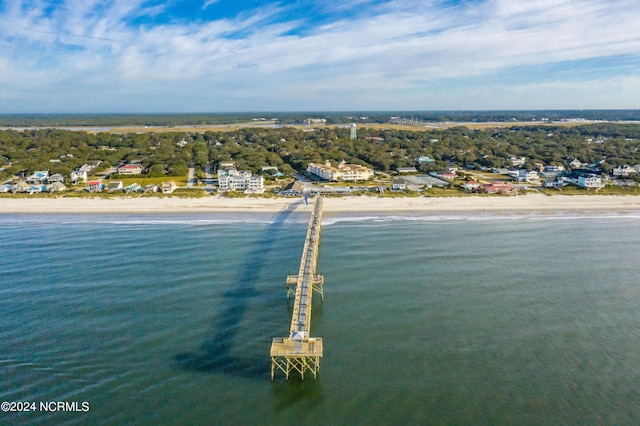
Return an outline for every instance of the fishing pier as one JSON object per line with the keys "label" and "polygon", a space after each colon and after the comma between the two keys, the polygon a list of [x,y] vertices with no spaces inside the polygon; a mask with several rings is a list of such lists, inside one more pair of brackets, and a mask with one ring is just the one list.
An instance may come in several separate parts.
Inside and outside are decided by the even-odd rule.
{"label": "fishing pier", "polygon": [[273,338],[270,352],[271,360],[271,377],[272,381],[277,371],[283,372],[287,380],[292,372],[298,372],[303,380],[306,372],[311,372],[316,379],[319,369],[320,359],[323,353],[323,339],[310,337],[312,298],[314,292],[318,293],[323,301],[323,289],[324,277],[316,274],[316,267],[320,238],[322,215],[322,198],[318,194],[310,219],[302,253],[298,275],[289,275],[286,280],[287,290],[287,300],[294,294],[294,303],[289,336]]}

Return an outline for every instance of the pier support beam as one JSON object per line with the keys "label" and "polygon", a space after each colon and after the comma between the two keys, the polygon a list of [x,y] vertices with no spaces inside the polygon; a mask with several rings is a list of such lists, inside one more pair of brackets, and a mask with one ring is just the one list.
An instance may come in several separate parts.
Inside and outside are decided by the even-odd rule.
{"label": "pier support beam", "polygon": [[291,373],[297,372],[304,381],[305,373],[311,373],[316,379],[320,368],[320,361],[323,351],[323,343],[321,338],[309,338],[307,342],[302,342],[287,338],[274,338],[272,342],[271,355],[271,379],[273,380],[278,371],[283,372],[287,381]]}
{"label": "pier support beam", "polygon": [[[312,290],[319,294],[321,296],[321,300],[324,301],[323,289],[324,279],[324,275],[314,275],[312,281]],[[286,283],[287,285],[287,300],[290,300],[290,296],[293,295],[295,296],[298,277],[297,275],[288,275]]]}
{"label": "pier support beam", "polygon": [[306,373],[312,373],[315,379],[319,370],[319,365],[323,352],[323,343],[321,338],[310,338],[311,306],[314,292],[319,293],[323,301],[323,292],[324,276],[316,274],[316,268],[319,246],[322,216],[322,198],[317,195],[314,209],[311,215],[303,248],[298,275],[288,275],[286,282],[287,288],[287,301],[293,293],[295,298],[290,328],[288,337],[281,337],[273,338],[270,354],[271,358],[271,379],[273,380],[277,371],[283,372],[287,380],[292,372],[297,372],[303,380]]}

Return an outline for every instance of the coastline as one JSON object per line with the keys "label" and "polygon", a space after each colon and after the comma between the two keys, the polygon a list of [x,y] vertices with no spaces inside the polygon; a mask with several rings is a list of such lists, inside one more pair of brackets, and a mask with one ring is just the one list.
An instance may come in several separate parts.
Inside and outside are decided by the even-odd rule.
{"label": "coastline", "polygon": [[[412,197],[384,198],[369,196],[358,196],[324,199],[324,213],[407,213],[478,212],[500,212],[619,211],[640,211],[640,197],[620,195],[558,195],[529,194],[508,197],[504,196],[432,197]],[[311,212],[311,205],[306,204],[302,198],[227,198],[218,195],[204,198],[168,198],[157,197],[133,198],[121,197],[110,199],[94,198],[0,198],[0,214],[107,214],[128,213],[147,214],[180,213],[276,213],[284,211]]]}

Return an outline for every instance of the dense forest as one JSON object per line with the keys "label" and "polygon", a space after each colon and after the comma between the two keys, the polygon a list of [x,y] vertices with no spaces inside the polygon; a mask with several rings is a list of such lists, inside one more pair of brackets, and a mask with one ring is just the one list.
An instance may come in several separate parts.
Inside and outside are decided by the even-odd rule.
{"label": "dense forest", "polygon": [[350,140],[348,128],[322,127],[314,130],[288,127],[276,128],[247,128],[233,131],[193,133],[178,132],[133,134],[123,135],[108,133],[91,134],[86,132],[54,129],[28,130],[0,130],[0,178],[6,179],[20,172],[31,173],[39,169],[67,175],[85,163],[100,161],[102,169],[124,163],[137,162],[142,164],[150,177],[168,175],[177,176],[186,174],[189,163],[193,161],[198,169],[207,163],[234,160],[239,168],[259,172],[262,166],[276,166],[286,174],[305,170],[308,163],[332,160],[362,164],[381,171],[394,171],[397,167],[416,166],[416,157],[427,156],[436,161],[419,165],[422,171],[438,171],[452,164],[491,168],[507,166],[510,156],[525,156],[528,162],[522,167],[531,168],[535,163],[564,165],[575,157],[584,163],[601,163],[605,172],[619,165],[640,163],[640,124],[619,124],[602,123],[576,126],[516,126],[477,130],[461,127],[438,130],[406,130],[358,128],[358,139]]}

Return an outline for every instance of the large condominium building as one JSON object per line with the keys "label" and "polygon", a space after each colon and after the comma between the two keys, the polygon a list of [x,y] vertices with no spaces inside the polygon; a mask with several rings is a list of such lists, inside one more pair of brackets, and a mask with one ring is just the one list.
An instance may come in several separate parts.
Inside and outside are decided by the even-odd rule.
{"label": "large condominium building", "polygon": [[264,192],[264,178],[261,176],[252,176],[251,171],[239,171],[232,167],[226,167],[218,171],[218,183],[220,191],[237,191],[260,192]]}
{"label": "large condominium building", "polygon": [[363,166],[354,164],[347,164],[343,161],[336,166],[331,165],[329,161],[323,164],[319,163],[308,163],[307,171],[320,177],[325,180],[332,181],[358,181],[371,179],[374,175],[373,170]]}

